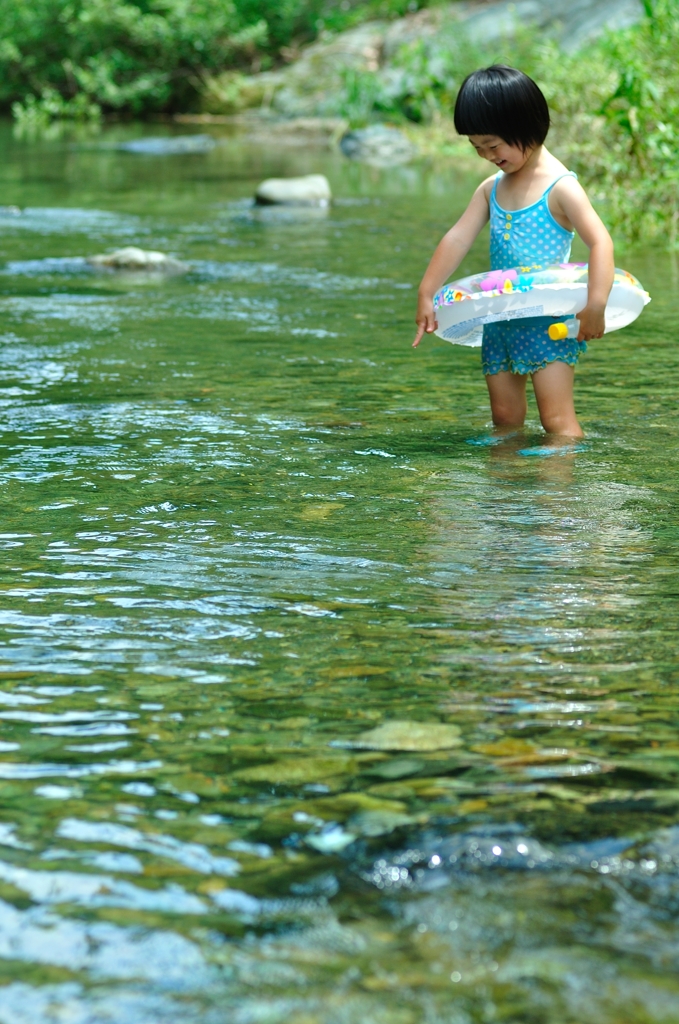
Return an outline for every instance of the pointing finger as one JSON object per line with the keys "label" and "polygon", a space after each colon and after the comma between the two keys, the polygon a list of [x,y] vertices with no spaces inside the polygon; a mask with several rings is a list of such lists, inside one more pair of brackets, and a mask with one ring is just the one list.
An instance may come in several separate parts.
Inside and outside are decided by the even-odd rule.
{"label": "pointing finger", "polygon": [[418,346],[425,332],[425,324],[418,324],[418,329],[414,340],[412,346],[414,348]]}

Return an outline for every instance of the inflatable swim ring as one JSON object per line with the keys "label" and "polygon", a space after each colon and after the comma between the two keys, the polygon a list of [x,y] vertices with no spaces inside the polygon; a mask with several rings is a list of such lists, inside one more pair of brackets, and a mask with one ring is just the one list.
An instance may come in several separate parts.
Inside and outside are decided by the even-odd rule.
{"label": "inflatable swim ring", "polygon": [[[588,267],[587,263],[564,263],[550,266],[537,265],[498,270],[463,278],[445,286],[434,297],[434,306],[438,322],[437,335],[449,342],[469,346],[481,346],[483,324],[520,318],[546,316],[560,320],[571,318],[585,307],[587,299]],[[614,282],[605,312],[605,333],[627,326],[639,316],[650,297],[636,278],[624,270],[616,269]],[[550,328],[551,336],[565,337],[572,329],[554,324],[555,332]]]}

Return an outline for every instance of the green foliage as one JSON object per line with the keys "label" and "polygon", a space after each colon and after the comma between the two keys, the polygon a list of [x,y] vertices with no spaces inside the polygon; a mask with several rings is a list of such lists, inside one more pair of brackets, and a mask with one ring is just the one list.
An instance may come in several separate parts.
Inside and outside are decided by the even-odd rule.
{"label": "green foliage", "polygon": [[645,16],[638,24],[626,30],[609,33],[583,53],[567,57],[548,46],[536,46],[527,68],[543,87],[554,113],[554,143],[559,155],[577,171],[585,185],[603,205],[603,209],[618,238],[635,240],[663,236],[670,247],[676,249],[679,214],[679,74],[676,59],[679,43],[679,0],[644,0]]}
{"label": "green foliage", "polygon": [[465,39],[461,33],[444,30],[428,41],[416,40],[401,47],[395,58],[390,74],[385,78],[383,107],[394,112],[400,112],[404,117],[417,123],[426,123],[447,112],[452,110],[457,92],[465,76],[477,67],[490,63],[488,55]]}
{"label": "green foliage", "polygon": [[300,44],[313,38],[323,29],[340,30],[368,17],[392,17],[413,8],[412,0],[281,0],[29,0],[5,0],[0,3],[0,108],[23,102],[29,94],[40,98],[49,89],[69,100],[80,93],[106,110],[136,114],[192,107],[207,77],[229,70],[259,69],[284,56],[291,57]]}
{"label": "green foliage", "polygon": [[15,131],[18,136],[27,138],[60,134],[67,126],[77,128],[81,134],[99,130],[101,120],[101,109],[98,104],[92,103],[84,93],[79,93],[72,99],[66,100],[53,89],[45,88],[39,100],[30,94],[24,103],[16,102],[12,105],[12,111],[15,121]]}
{"label": "green foliage", "polygon": [[428,124],[452,110],[458,89],[465,75],[485,63],[490,63],[487,53],[470,43],[459,33],[441,31],[432,40],[416,40],[401,46],[390,65],[378,72],[347,70],[343,76],[344,91],[337,110],[354,126],[358,126],[376,118],[411,121],[420,124]]}
{"label": "green foliage", "polygon": [[669,223],[669,241],[672,248],[677,247],[677,224],[679,217],[679,73],[676,54],[679,49],[679,0],[645,0],[646,17],[638,27],[610,36],[600,48],[617,75],[616,88],[601,106],[600,113],[605,119],[615,147],[613,160],[601,172],[612,193],[617,218],[621,220],[632,237],[665,232]]}
{"label": "green foliage", "polygon": [[292,56],[299,44],[313,40],[320,31],[340,32],[368,19],[390,19],[430,5],[432,0],[234,0],[240,18],[245,25],[261,17],[267,23],[269,35],[268,54],[274,58],[280,53]]}
{"label": "green foliage", "polygon": [[375,118],[375,113],[385,109],[382,86],[379,78],[375,72],[348,68],[342,74],[343,91],[338,108],[338,112],[347,119],[352,127],[362,127]]}
{"label": "green foliage", "polygon": [[165,108],[173,103],[186,102],[205,70],[218,67],[255,44],[250,34],[240,35],[237,13],[232,0],[71,0],[31,0],[31,4],[5,3],[0,7],[0,38],[4,40],[0,53],[0,102],[5,105],[30,93],[42,95],[45,89],[54,89],[67,98],[81,92],[107,109],[122,109],[134,112]]}

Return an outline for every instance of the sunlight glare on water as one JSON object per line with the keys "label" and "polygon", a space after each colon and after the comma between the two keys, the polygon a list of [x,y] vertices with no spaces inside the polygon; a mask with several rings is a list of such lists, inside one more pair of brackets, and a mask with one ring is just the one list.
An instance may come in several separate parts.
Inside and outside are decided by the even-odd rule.
{"label": "sunlight glare on water", "polygon": [[[3,128],[2,201],[22,209],[0,211],[0,547],[0,964],[0,1024],[356,1024],[671,1024],[679,1004],[679,770],[677,636],[679,577],[675,321],[676,261],[661,252],[626,252],[617,259],[652,290],[653,303],[633,327],[590,345],[576,376],[578,409],[588,435],[585,450],[556,458],[526,459],[521,450],[542,444],[534,405],[525,432],[492,445],[478,353],[429,338],[412,352],[415,285],[436,239],[462,207],[476,179],[470,169],[424,165],[380,170],[344,162],[330,150],[258,146],[225,134],[210,152],[161,156],[119,152],[108,143],[143,132],[128,126],[109,131],[104,143],[19,143]],[[311,172],[327,173],[337,200],[329,211],[256,210],[250,199],[261,178]],[[183,278],[93,271],[86,257],[124,244],[165,251],[190,264]],[[467,274],[485,269],[484,237],[466,262]]]}

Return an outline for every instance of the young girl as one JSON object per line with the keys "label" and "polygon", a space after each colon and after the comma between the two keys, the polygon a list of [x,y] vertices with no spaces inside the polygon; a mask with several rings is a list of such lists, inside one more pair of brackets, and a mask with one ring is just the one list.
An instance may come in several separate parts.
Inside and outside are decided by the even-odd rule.
{"label": "young girl", "polygon": [[464,214],[439,243],[420,285],[416,321],[418,328],[413,346],[437,327],[432,298],[457,268],[489,219],[491,269],[505,269],[522,265],[567,263],[575,229],[590,250],[587,306],[577,314],[580,329],[576,340],[551,341],[547,329],[553,318],[536,317],[485,325],[483,334],[482,363],[488,387],[493,421],[498,428],[521,428],[526,414],[526,378],[530,374],[543,428],[548,432],[575,438],[583,435],[573,404],[574,367],[588,340],[603,336],[605,308],[614,277],[613,242],[574,175],[543,146],[550,124],[547,102],[535,82],[522,72],[499,64],[470,74],[463,83],[456,101],[454,119],[457,132],[467,136],[479,155],[500,169],[477,188]]}

